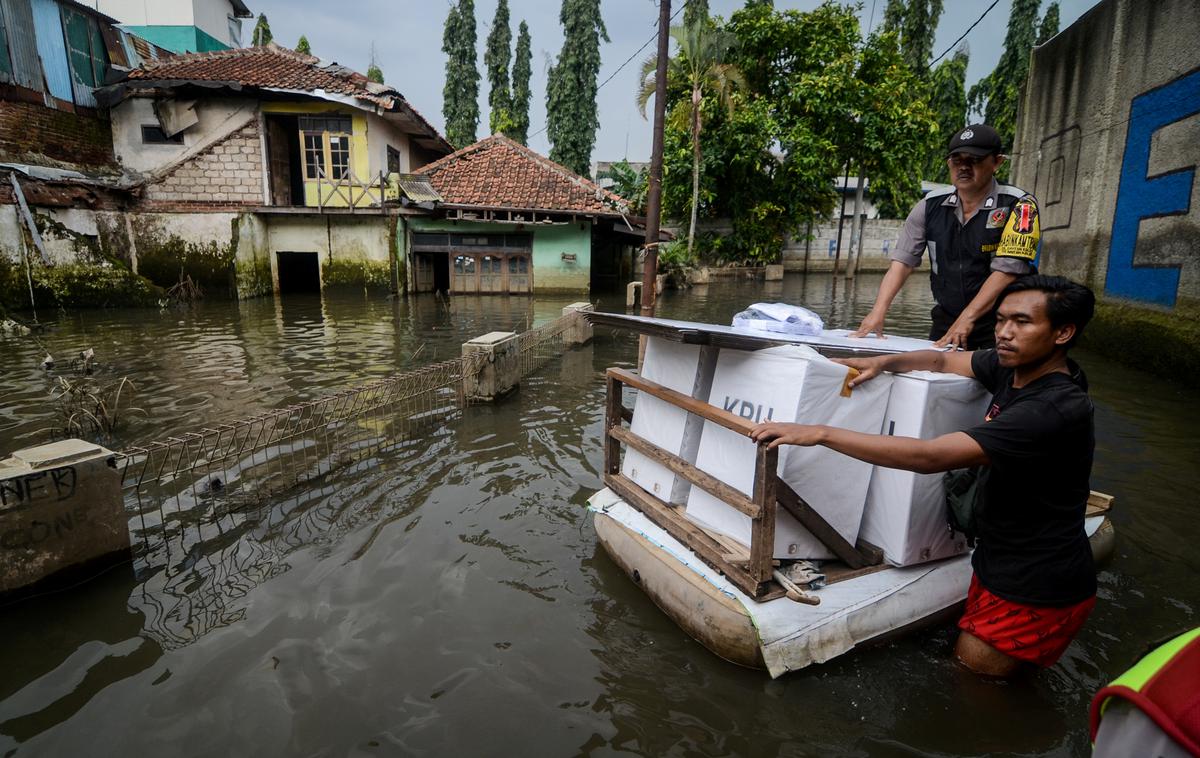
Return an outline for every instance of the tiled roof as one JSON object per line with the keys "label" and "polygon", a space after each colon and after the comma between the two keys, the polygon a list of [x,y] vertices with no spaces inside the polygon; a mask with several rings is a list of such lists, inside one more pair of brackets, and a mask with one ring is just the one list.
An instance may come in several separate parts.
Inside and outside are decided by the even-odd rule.
{"label": "tiled roof", "polygon": [[445,203],[451,205],[575,212],[592,215],[619,215],[627,204],[622,198],[503,135],[493,135],[418,169],[415,173],[427,175]]}
{"label": "tiled roof", "polygon": [[201,53],[189,53],[162,60],[148,61],[141,67],[130,72],[129,80],[179,80],[235,83],[243,86],[308,91],[323,90],[327,92],[358,97],[386,107],[390,98],[400,96],[394,90],[369,83],[365,76],[336,64],[322,65],[320,59],[271,44],[266,46],[241,48]]}
{"label": "tiled roof", "polygon": [[435,128],[416,111],[400,92],[391,87],[369,81],[364,75],[336,63],[324,62],[318,58],[272,44],[264,46],[231,49],[201,53],[190,53],[157,60],[146,60],[142,66],[129,72],[125,79],[125,84],[149,86],[173,85],[182,82],[208,82],[236,88],[256,88],[305,92],[320,97],[322,93],[352,97],[386,110],[409,113],[437,147],[447,150],[451,148]]}

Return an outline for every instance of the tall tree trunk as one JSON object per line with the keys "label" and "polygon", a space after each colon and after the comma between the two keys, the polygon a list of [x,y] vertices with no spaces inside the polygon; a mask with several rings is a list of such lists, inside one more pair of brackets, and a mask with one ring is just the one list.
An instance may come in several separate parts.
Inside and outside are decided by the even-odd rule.
{"label": "tall tree trunk", "polygon": [[688,256],[689,260],[693,259],[695,235],[698,217],[698,204],[701,154],[700,147],[700,107],[701,93],[699,87],[694,87],[692,95],[692,133],[693,155],[692,197],[688,244]]}

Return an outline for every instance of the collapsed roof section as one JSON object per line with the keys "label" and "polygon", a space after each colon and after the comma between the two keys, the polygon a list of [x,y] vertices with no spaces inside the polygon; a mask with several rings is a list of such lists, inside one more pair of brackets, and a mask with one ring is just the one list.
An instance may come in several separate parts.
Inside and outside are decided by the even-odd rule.
{"label": "collapsed roof section", "polygon": [[394,88],[369,81],[364,75],[341,65],[272,44],[264,46],[180,55],[165,59],[148,61],[128,74],[120,81],[96,92],[101,105],[113,105],[135,94],[151,91],[171,94],[206,90],[271,97],[298,96],[342,103],[380,115],[411,136],[416,144],[426,149],[447,153],[453,149],[442,135]]}

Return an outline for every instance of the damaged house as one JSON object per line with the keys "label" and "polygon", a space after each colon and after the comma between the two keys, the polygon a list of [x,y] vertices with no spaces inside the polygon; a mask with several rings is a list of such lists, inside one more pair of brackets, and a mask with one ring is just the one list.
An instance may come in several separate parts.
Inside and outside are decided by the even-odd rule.
{"label": "damaged house", "polygon": [[[40,134],[37,149],[13,149],[23,132],[15,117],[0,133],[0,299],[17,304],[14,290],[37,259],[58,275],[75,265],[78,279],[103,279],[119,269],[166,288],[183,281],[197,285],[208,295],[242,297],[317,290],[334,285],[464,293],[586,292],[598,283],[613,284],[629,267],[642,233],[619,197],[503,136],[488,138],[457,152],[393,87],[374,83],[346,67],[273,45],[174,55],[115,27],[113,20],[68,0],[0,0],[0,8],[54,4],[63,19],[81,14],[89,20],[89,59],[77,54],[66,60],[92,65],[90,83],[72,85],[71,100],[51,103],[50,92],[30,90],[24,101],[42,119],[47,111],[83,118],[91,133],[74,123]],[[114,295],[111,301],[73,303],[83,305],[129,302]]]}

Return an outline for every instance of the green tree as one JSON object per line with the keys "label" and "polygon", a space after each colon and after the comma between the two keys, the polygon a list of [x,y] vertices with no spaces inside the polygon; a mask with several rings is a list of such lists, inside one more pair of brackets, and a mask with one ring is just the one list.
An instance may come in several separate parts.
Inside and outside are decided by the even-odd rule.
{"label": "green tree", "polygon": [[515,55],[512,71],[512,87],[511,128],[504,133],[522,144],[526,144],[528,139],[529,111],[531,96],[530,82],[532,70],[531,61],[531,40],[528,26],[523,19],[519,26]]}
{"label": "green tree", "polygon": [[[716,241],[706,253],[720,260],[778,261],[786,237],[802,230],[806,222],[828,218],[835,206],[834,182],[850,158],[869,175],[876,200],[897,205],[911,201],[913,176],[924,164],[937,128],[926,100],[927,87],[905,63],[893,34],[883,34],[864,45],[855,9],[827,1],[810,12],[776,11],[767,3],[753,3],[734,13],[724,28],[739,41],[728,62],[739,66],[746,84],[733,94],[734,109],[729,110],[715,93],[706,92],[700,104],[704,135],[700,177],[701,214],[731,219],[734,233]],[[665,133],[664,212],[674,219],[690,212],[694,155],[688,119],[676,117],[677,111],[690,112],[690,90],[668,79],[668,102],[672,114]]]}
{"label": "green tree", "polygon": [[265,46],[273,41],[273,38],[266,15],[261,12],[257,19],[252,35],[252,46],[256,47]]}
{"label": "green tree", "polygon": [[499,0],[491,29],[487,39],[484,60],[490,87],[488,98],[489,108],[489,124],[491,133],[497,133],[512,128],[512,94],[510,89],[509,68],[512,55],[511,42],[510,15],[507,0]]}
{"label": "green tree", "polygon": [[946,177],[945,148],[949,143],[951,136],[966,123],[968,106],[965,79],[969,56],[965,47],[960,47],[950,58],[943,61],[932,72],[930,83],[930,104],[937,122],[938,133],[936,142],[923,173],[923,178],[940,181]]}
{"label": "green tree", "polygon": [[904,59],[913,70],[923,77],[927,74],[929,62],[932,56],[933,45],[937,25],[943,10],[943,0],[908,0],[904,19],[901,46]]}
{"label": "green tree", "polygon": [[629,208],[632,213],[639,215],[645,213],[645,206],[648,190],[648,171],[644,169],[639,170],[630,165],[626,159],[611,164],[608,169],[598,172],[597,179],[611,179],[613,183],[610,189],[629,203]]}
{"label": "green tree", "polygon": [[1041,0],[1013,0],[1002,54],[995,69],[971,88],[968,95],[972,110],[983,115],[985,121],[997,130],[1005,146],[1011,146],[1014,137],[1018,104],[1028,71],[1030,54],[1037,37],[1038,10]]}
{"label": "green tree", "polygon": [[307,55],[311,55],[311,47],[305,35],[301,35],[295,49],[298,52]]}
{"label": "green tree", "polygon": [[[711,25],[707,16],[695,15],[690,25],[673,27],[671,34],[677,46],[677,53],[668,63],[667,80],[683,84],[688,89],[688,100],[672,109],[672,118],[686,117],[690,134],[692,157],[692,187],[688,241],[688,258],[693,257],[700,202],[700,178],[702,158],[701,137],[703,125],[702,105],[705,95],[711,93],[726,109],[733,109],[733,90],[744,85],[745,81],[739,68],[727,61],[737,44],[736,38],[729,32]],[[653,55],[644,62],[642,69],[642,82],[636,101],[644,118],[647,101],[655,94],[658,57]]]}
{"label": "green tree", "polygon": [[378,64],[376,50],[373,42],[370,51],[370,56],[368,68],[366,74],[366,78],[370,81],[380,84],[384,84],[384,76],[382,71]]}
{"label": "green tree", "polygon": [[445,24],[442,50],[447,56],[443,94],[443,114],[446,124],[446,139],[457,148],[462,148],[475,142],[479,116],[478,101],[479,75],[476,65],[476,26],[473,0],[458,0],[457,5],[451,7]]}
{"label": "green tree", "polygon": [[708,0],[685,0],[683,22],[683,27],[689,27],[698,22],[708,23],[710,17],[709,5]]}
{"label": "green tree", "polygon": [[1060,10],[1058,2],[1052,2],[1047,8],[1039,25],[1038,35],[1035,44],[1039,46],[1044,44],[1059,33],[1060,25]]}
{"label": "green tree", "polygon": [[597,79],[601,63],[600,41],[610,42],[600,11],[600,0],[563,0],[559,18],[565,32],[563,46],[549,73],[547,88],[547,133],[552,145],[550,157],[580,175],[589,175],[591,155],[599,122],[596,99],[598,86]]}
{"label": "green tree", "polygon": [[906,7],[905,0],[888,0],[885,10],[882,26],[882,31],[889,32],[902,33],[905,21],[906,11]]}

